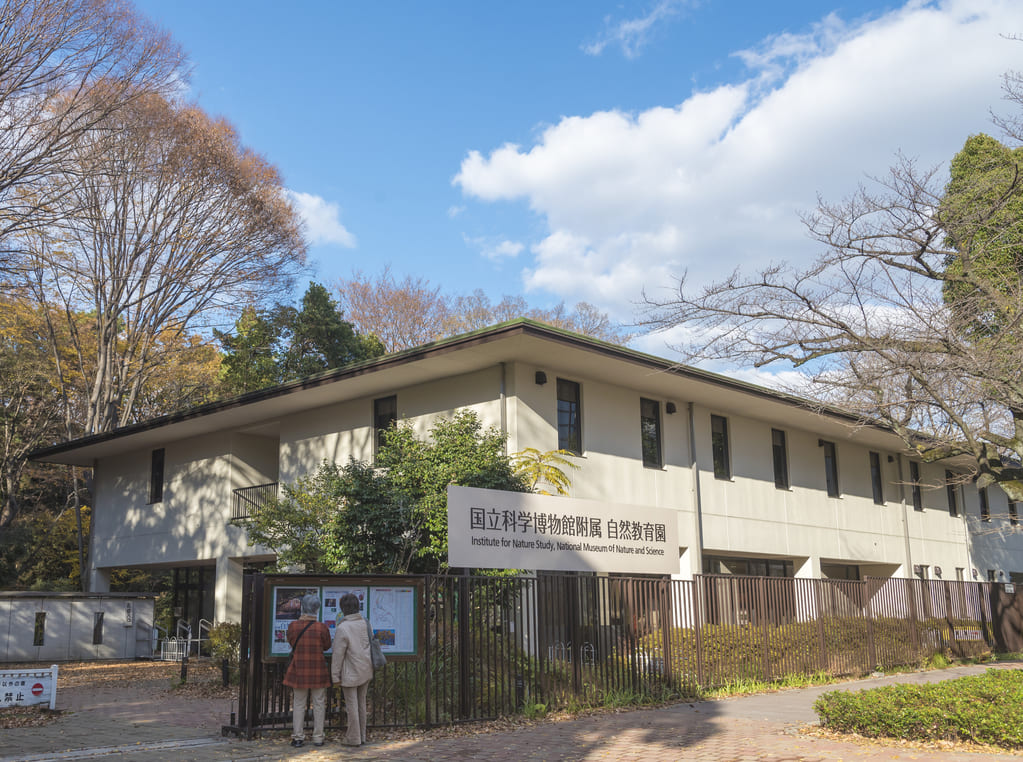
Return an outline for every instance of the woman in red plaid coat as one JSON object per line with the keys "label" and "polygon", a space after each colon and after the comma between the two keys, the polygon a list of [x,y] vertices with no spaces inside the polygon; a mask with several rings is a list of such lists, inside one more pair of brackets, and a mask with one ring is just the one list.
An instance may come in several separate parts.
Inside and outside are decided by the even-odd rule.
{"label": "woman in red plaid coat", "polygon": [[307,699],[311,699],[313,714],[313,745],[322,746],[324,742],[324,729],[326,689],[331,686],[331,676],[323,653],[332,646],[329,628],[317,619],[320,604],[318,594],[306,594],[301,601],[301,615],[299,619],[290,623],[286,636],[292,650],[292,658],[282,682],[293,689],[293,734],[292,747],[302,747],[305,739],[304,723]]}

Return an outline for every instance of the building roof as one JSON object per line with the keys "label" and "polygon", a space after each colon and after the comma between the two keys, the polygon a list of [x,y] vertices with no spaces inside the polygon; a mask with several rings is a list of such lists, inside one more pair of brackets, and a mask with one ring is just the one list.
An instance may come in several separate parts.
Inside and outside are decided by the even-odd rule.
{"label": "building roof", "polygon": [[557,328],[535,321],[522,318],[280,385],[37,450],[30,455],[33,460],[89,466],[102,457],[163,446],[167,442],[223,430],[237,430],[260,434],[260,428],[284,416],[345,400],[385,396],[403,388],[514,361],[580,378],[592,378],[683,404],[691,402],[732,414],[781,423],[788,427],[802,428],[838,439],[854,437],[863,444],[891,451],[904,449],[896,435],[882,426],[863,426],[856,415],[776,391]]}

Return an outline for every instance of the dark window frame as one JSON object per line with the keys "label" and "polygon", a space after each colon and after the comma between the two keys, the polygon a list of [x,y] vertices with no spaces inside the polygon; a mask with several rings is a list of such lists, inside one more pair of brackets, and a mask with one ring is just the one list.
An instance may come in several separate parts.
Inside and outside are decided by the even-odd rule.
{"label": "dark window frame", "polygon": [[772,454],[775,485],[777,489],[789,490],[790,484],[787,451],[787,440],[786,431],[772,428],[771,432],[772,440]]}
{"label": "dark window frame", "polygon": [[882,462],[880,453],[870,450],[869,455],[873,502],[877,505],[885,505],[884,490],[884,483]]}
{"label": "dark window frame", "polygon": [[104,614],[103,610],[98,612],[94,612],[93,632],[92,641],[93,645],[103,645],[103,632]]}
{"label": "dark window frame", "polygon": [[162,503],[165,490],[165,467],[166,461],[165,448],[158,448],[151,451],[151,468],[148,504]]}
{"label": "dark window frame", "polygon": [[45,645],[45,632],[46,612],[36,612],[35,614],[33,638],[33,646],[39,647]]}
{"label": "dark window frame", "polygon": [[640,397],[640,412],[641,454],[644,467],[658,469],[663,467],[662,433],[661,423],[660,405],[658,401]]}
{"label": "dark window frame", "polygon": [[953,472],[949,470],[945,471],[946,490],[949,515],[953,517],[958,517],[959,511],[957,491],[958,483]]}
{"label": "dark window frame", "polygon": [[732,472],[729,451],[730,447],[728,425],[728,417],[711,414],[711,439],[713,468],[715,478],[721,480],[731,480]]}
{"label": "dark window frame", "polygon": [[910,471],[911,493],[911,498],[914,510],[920,512],[924,510],[921,485],[920,466],[918,462],[914,461],[909,462]]}
{"label": "dark window frame", "polygon": [[398,420],[397,409],[397,394],[374,399],[373,403],[374,457],[378,456],[383,447],[387,432],[392,429]]}
{"label": "dark window frame", "polygon": [[837,498],[841,496],[838,467],[837,448],[834,442],[820,439],[819,443],[824,452],[824,463],[825,471],[826,491],[829,497]]}
{"label": "dark window frame", "polygon": [[556,382],[557,412],[558,449],[564,450],[575,455],[582,455],[583,450],[582,435],[582,415],[581,384],[577,382],[557,377]]}
{"label": "dark window frame", "polygon": [[1008,502],[1007,501],[1010,525],[1015,526],[1019,526],[1018,506],[1017,502],[1009,497]]}
{"label": "dark window frame", "polygon": [[985,523],[991,523],[990,505],[986,487],[980,487],[978,491],[981,521]]}

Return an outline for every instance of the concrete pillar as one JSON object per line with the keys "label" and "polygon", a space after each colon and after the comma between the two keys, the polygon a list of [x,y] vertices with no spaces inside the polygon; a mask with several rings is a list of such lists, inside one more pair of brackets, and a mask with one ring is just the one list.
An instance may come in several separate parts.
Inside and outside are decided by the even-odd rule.
{"label": "concrete pillar", "polygon": [[89,592],[110,592],[110,587],[111,571],[108,569],[92,567],[89,571]]}
{"label": "concrete pillar", "polygon": [[224,622],[241,623],[243,569],[241,563],[228,557],[220,557],[216,564],[214,623]]}
{"label": "concrete pillar", "polygon": [[679,573],[672,575],[672,579],[691,581],[695,575],[701,573],[700,569],[694,567],[698,555],[692,547],[689,547],[680,549],[679,566]]}

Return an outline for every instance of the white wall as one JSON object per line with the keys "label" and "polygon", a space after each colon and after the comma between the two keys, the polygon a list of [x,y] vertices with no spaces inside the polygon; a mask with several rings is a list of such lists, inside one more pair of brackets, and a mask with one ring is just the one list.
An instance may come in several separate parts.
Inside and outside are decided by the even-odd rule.
{"label": "white wall", "polygon": [[[102,596],[67,594],[0,594],[0,662],[49,662],[79,660],[147,658],[152,656],[151,637],[154,614],[154,597]],[[36,616],[45,612],[43,645],[34,645]],[[95,614],[103,612],[102,643],[93,644]],[[132,619],[126,617],[126,605],[132,608]]]}

